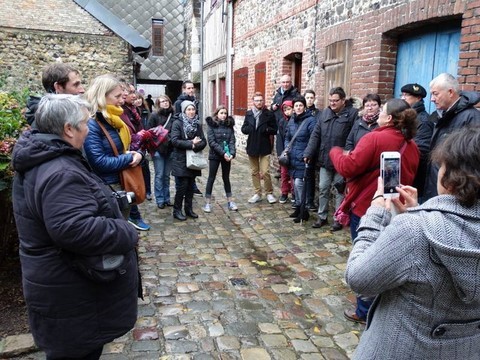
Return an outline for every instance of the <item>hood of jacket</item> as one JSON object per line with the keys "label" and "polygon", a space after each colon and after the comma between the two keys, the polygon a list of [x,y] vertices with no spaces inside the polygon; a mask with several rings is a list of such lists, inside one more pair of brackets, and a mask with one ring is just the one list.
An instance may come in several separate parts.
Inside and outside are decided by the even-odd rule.
{"label": "hood of jacket", "polygon": [[461,91],[460,94],[460,98],[455,106],[443,115],[445,117],[446,114],[452,112],[455,114],[457,114],[462,111],[468,108],[470,108],[474,106],[478,103],[480,102],[480,94],[476,92],[465,91]]}
{"label": "hood of jacket", "polygon": [[35,119],[35,114],[38,108],[39,103],[41,99],[40,97],[36,96],[30,96],[27,101],[26,108],[25,117],[29,125],[32,125]]}
{"label": "hood of jacket", "polygon": [[182,93],[182,94],[178,96],[177,101],[183,101],[187,100],[190,101],[195,102],[195,97],[193,96],[188,95],[184,93]]}
{"label": "hood of jacket", "polygon": [[14,170],[20,173],[24,173],[46,162],[66,154],[80,156],[81,158],[81,151],[73,147],[57,135],[26,131],[21,135],[14,148],[12,154],[12,166]]}
{"label": "hood of jacket", "polygon": [[469,208],[461,206],[452,195],[440,195],[429,200],[422,205],[410,211],[420,211],[425,218],[419,223],[424,225],[423,231],[431,247],[430,256],[434,262],[444,266],[449,273],[454,284],[458,297],[466,303],[480,300],[480,213],[480,202]]}
{"label": "hood of jacket", "polygon": [[[221,122],[209,116],[210,117],[206,117],[205,120],[208,126],[213,127],[219,127],[221,123]],[[230,116],[228,116],[223,124],[224,124],[224,126],[232,128],[234,127],[235,123],[234,119]]]}

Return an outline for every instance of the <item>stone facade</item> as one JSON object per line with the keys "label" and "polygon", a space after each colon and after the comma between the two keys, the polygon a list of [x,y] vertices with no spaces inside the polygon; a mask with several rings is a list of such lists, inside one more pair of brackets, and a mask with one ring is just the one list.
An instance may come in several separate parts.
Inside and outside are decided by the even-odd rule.
{"label": "stone facade", "polygon": [[0,74],[6,77],[6,87],[12,89],[20,89],[27,88],[36,93],[44,93],[41,83],[41,74],[44,66],[56,61],[72,63],[80,70],[85,84],[98,75],[109,72],[114,73],[132,82],[132,63],[128,44],[70,0],[2,0],[0,7]]}
{"label": "stone facade", "polygon": [[[255,92],[254,77],[254,65],[265,60],[267,66],[266,83],[266,97],[272,96],[283,73],[293,71],[285,56],[294,53],[302,53],[301,91],[311,87],[317,91],[317,103],[322,105],[324,97],[326,46],[347,39],[352,41],[352,52],[351,75],[347,80],[351,95],[362,97],[368,92],[377,92],[385,99],[393,95],[398,37],[407,31],[454,18],[461,21],[461,43],[458,76],[463,89],[480,90],[479,75],[480,54],[479,49],[480,5],[479,1],[422,0],[404,1],[390,0],[379,1],[371,0],[333,0],[325,1],[307,0],[300,3],[290,0],[273,2],[265,0],[240,0],[234,2],[234,41],[235,57],[232,71],[245,67],[249,68],[248,99]],[[268,9],[275,5],[275,11],[259,11],[259,9]]]}

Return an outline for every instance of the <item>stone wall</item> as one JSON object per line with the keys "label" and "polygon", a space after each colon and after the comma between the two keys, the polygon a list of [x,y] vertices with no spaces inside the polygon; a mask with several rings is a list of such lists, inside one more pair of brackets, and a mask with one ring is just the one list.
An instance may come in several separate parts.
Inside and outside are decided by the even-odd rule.
{"label": "stone wall", "polygon": [[41,81],[41,74],[44,67],[52,62],[59,61],[71,63],[79,69],[86,85],[93,78],[98,75],[109,72],[114,73],[131,81],[133,72],[129,51],[129,45],[87,13],[71,0],[2,0],[0,8],[0,76],[6,77],[6,89],[20,89],[27,88],[36,93],[44,93]]}
{"label": "stone wall", "polygon": [[[283,58],[294,51],[303,53],[302,66],[302,90],[313,87],[317,92],[317,103],[323,104],[324,73],[322,67],[325,60],[325,47],[339,41],[349,39],[353,40],[352,74],[350,80],[351,95],[362,96],[368,92],[377,92],[385,98],[392,96],[394,83],[397,39],[403,33],[422,26],[454,18],[461,19],[462,29],[459,69],[459,80],[464,89],[480,89],[479,74],[480,55],[479,48],[480,34],[480,2],[471,0],[452,1],[448,0],[381,0],[333,0],[323,1],[307,0],[300,3],[293,0],[284,0],[273,3],[266,0],[241,0],[234,3],[234,44],[235,54],[233,70],[245,67],[249,67],[249,99],[254,91],[254,64],[265,60],[267,64],[267,81],[266,88],[267,101],[277,87],[280,76],[289,69]],[[259,11],[269,9],[275,5],[275,11]]]}
{"label": "stone wall", "polygon": [[7,88],[18,89],[28,88],[35,93],[44,93],[41,81],[41,74],[44,67],[52,62],[59,61],[71,63],[80,70],[84,84],[88,85],[89,81],[96,76],[109,72],[125,78],[132,82],[132,66],[128,59],[128,48],[126,43],[115,36],[108,36],[77,34],[54,33],[48,32],[10,29],[0,28],[0,72],[7,75]]}

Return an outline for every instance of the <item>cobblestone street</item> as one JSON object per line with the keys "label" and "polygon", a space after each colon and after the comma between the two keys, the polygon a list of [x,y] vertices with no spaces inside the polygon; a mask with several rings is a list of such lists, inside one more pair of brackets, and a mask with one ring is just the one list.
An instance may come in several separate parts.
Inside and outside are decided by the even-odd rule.
{"label": "cobblestone street", "polygon": [[[194,198],[194,211],[200,215],[199,219],[180,222],[172,219],[171,208],[158,209],[153,200],[142,205],[141,210],[153,230],[142,234],[139,249],[145,299],[139,303],[139,317],[134,330],[105,347],[101,360],[144,359],[214,359],[277,360],[350,359],[364,326],[348,322],[343,315],[344,309],[353,304],[355,297],[344,284],[343,275],[351,245],[348,230],[333,233],[326,229],[312,229],[315,215],[306,224],[296,224],[287,216],[293,211],[290,202],[270,205],[265,199],[257,204],[248,204],[247,200],[253,195],[247,159],[239,157],[232,166],[232,188],[239,208],[238,212],[227,211],[220,173],[214,186],[213,212],[207,215],[200,209],[204,202],[199,196]],[[44,353],[37,352],[14,359],[45,359]],[[202,171],[203,176],[197,180],[200,189],[204,191],[208,171]],[[280,196],[277,185],[275,195]]]}

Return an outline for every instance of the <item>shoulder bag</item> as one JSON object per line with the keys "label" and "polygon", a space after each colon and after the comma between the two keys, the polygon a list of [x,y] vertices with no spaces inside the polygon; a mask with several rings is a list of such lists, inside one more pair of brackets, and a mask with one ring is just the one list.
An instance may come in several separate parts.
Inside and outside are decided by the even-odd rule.
{"label": "shoulder bag", "polygon": [[289,152],[291,151],[292,145],[303,126],[306,121],[304,119],[293,136],[288,145],[282,152],[278,157],[278,161],[281,166],[288,167],[290,164]]}
{"label": "shoulder bag", "polygon": [[[120,170],[119,175],[121,185],[124,190],[128,192],[132,192],[135,194],[135,198],[132,204],[140,204],[145,201],[146,195],[146,191],[145,184],[143,176],[142,167],[138,165],[134,167],[128,167],[122,170]],[[118,158],[118,150],[113,140],[107,130],[101,122],[97,120],[97,122],[107,138],[114,153]]]}

